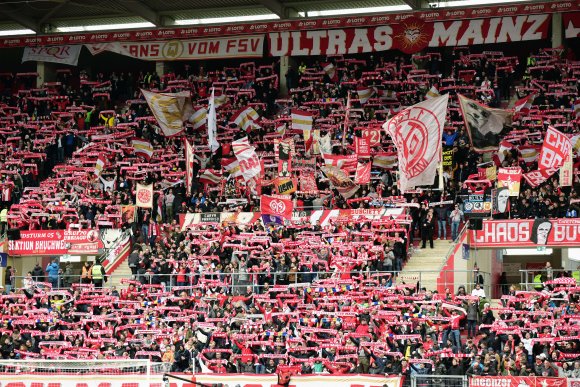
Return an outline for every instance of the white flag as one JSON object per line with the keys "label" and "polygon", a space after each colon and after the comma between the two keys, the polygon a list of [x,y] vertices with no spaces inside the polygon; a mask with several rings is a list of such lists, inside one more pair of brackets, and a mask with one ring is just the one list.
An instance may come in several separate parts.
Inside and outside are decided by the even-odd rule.
{"label": "white flag", "polygon": [[405,109],[387,121],[382,127],[391,137],[397,149],[399,164],[399,176],[400,190],[404,192],[417,186],[433,185],[438,163],[441,157],[441,140],[446,114],[449,95],[447,94],[442,96],[429,99]]}
{"label": "white flag", "polygon": [[184,139],[185,150],[186,168],[186,193],[188,196],[191,195],[192,184],[193,178],[193,169],[195,161],[194,152],[193,146],[189,142],[187,139]]}
{"label": "white flag", "polygon": [[153,208],[153,184],[145,185],[137,184],[136,191],[136,203],[137,207],[148,208]]}
{"label": "white flag", "polygon": [[216,139],[217,135],[217,123],[215,101],[214,92],[214,88],[212,88],[212,92],[209,101],[209,110],[207,126],[208,132],[208,144],[213,154],[219,147],[219,144]]}
{"label": "white flag", "polygon": [[151,111],[155,117],[162,131],[164,136],[170,137],[180,134],[184,129],[183,123],[189,119],[192,115],[193,111],[191,100],[190,92],[186,91],[177,93],[158,93],[140,89]]}

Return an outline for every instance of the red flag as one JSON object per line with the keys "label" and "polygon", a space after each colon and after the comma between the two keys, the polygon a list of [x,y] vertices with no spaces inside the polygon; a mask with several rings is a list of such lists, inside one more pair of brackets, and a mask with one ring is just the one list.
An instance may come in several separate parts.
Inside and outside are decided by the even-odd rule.
{"label": "red flag", "polygon": [[362,158],[370,157],[370,148],[368,139],[364,137],[355,137],[355,152],[357,153],[358,157],[364,157]]}
{"label": "red flag", "polygon": [[267,215],[274,215],[282,217],[287,219],[291,219],[293,210],[293,204],[292,200],[284,199],[279,198],[265,195],[261,195],[261,213]]}
{"label": "red flag", "polygon": [[358,163],[354,183],[357,184],[367,184],[370,182],[371,170],[371,165],[373,165],[369,162],[367,163]]}

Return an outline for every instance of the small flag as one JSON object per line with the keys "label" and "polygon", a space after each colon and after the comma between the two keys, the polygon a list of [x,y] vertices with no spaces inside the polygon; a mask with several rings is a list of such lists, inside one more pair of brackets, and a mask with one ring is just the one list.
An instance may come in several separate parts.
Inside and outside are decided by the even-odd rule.
{"label": "small flag", "polygon": [[194,129],[197,129],[207,124],[207,110],[203,107],[194,112],[190,117],[188,120],[193,126]]}
{"label": "small flag", "polygon": [[358,86],[356,92],[357,90],[358,97],[361,104],[364,104],[368,102],[370,98],[372,98],[375,93],[375,89],[371,87],[359,86]]}
{"label": "small flag", "polygon": [[533,101],[535,97],[534,95],[529,95],[516,101],[514,107],[514,112],[518,112],[525,115],[529,114]]}
{"label": "small flag", "polygon": [[134,137],[131,141],[132,146],[134,150],[134,154],[142,157],[146,160],[150,160],[154,152],[152,144],[148,141],[138,138]]}
{"label": "small flag", "polygon": [[441,96],[438,90],[435,86],[432,86],[431,88],[426,94],[425,98],[428,99],[429,99]]}
{"label": "small flag", "polygon": [[148,208],[153,208],[153,184],[146,185],[142,185],[138,183],[136,189],[136,203],[137,207]]}
{"label": "small flag", "polygon": [[230,120],[241,128],[246,131],[256,128],[259,128],[259,125],[255,121],[260,118],[259,114],[251,107],[247,107],[241,109],[234,114]]}
{"label": "small flag", "polygon": [[370,162],[368,163],[358,163],[357,166],[355,178],[354,183],[357,184],[367,184],[370,182],[371,170],[371,164]]}
{"label": "small flag", "polygon": [[210,185],[215,185],[219,184],[220,180],[221,180],[222,176],[221,172],[211,169],[207,169],[200,175],[199,179],[200,183],[202,183]]}
{"label": "small flag", "polygon": [[313,116],[311,112],[296,109],[292,109],[291,113],[292,123],[292,130],[311,130],[313,123]]}
{"label": "small flag", "polygon": [[94,168],[94,174],[99,177],[100,177],[103,170],[106,164],[106,160],[105,156],[101,154],[102,155],[99,155]]}
{"label": "small flag", "polygon": [[323,63],[323,69],[331,81],[334,82],[338,81],[338,77],[337,74],[336,69],[333,63]]}

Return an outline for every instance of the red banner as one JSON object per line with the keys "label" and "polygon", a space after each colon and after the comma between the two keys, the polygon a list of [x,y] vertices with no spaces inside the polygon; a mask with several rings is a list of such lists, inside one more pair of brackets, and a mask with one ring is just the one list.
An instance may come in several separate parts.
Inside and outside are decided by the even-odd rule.
{"label": "red banner", "polygon": [[566,378],[548,377],[525,377],[505,376],[489,377],[473,377],[469,379],[469,387],[517,387],[521,386],[532,387],[567,387],[567,382]]}
{"label": "red banner", "polygon": [[265,195],[261,195],[261,204],[260,209],[262,214],[270,215],[274,215],[282,217],[286,219],[291,219],[293,210],[293,204],[292,200],[278,198]]}
{"label": "red banner", "polygon": [[[45,46],[71,44],[89,44],[109,42],[121,42],[186,39],[200,37],[251,34],[284,31],[300,31],[333,28],[345,28],[367,26],[379,26],[400,23],[410,18],[415,18],[425,22],[442,21],[461,21],[461,25],[469,25],[463,21],[478,18],[506,17],[518,15],[548,14],[558,12],[564,13],[565,21],[567,16],[571,12],[580,10],[580,4],[576,1],[564,1],[526,4],[515,4],[484,7],[480,6],[460,9],[439,9],[435,10],[400,12],[380,15],[358,16],[264,22],[239,24],[185,27],[179,28],[108,32],[97,32],[77,34],[15,37],[0,39],[0,47]],[[409,38],[414,39],[416,35],[410,34]]]}
{"label": "red banner", "polygon": [[574,38],[578,38],[580,35],[580,11],[575,13],[564,13],[563,16],[564,29],[565,33],[565,37],[569,39]]}
{"label": "red banner", "polygon": [[370,148],[368,139],[365,137],[355,137],[355,152],[359,158],[363,158],[370,157]]}
{"label": "red banner", "polygon": [[98,231],[94,230],[81,230],[77,231],[69,230],[40,230],[36,231],[21,231],[21,240],[9,241],[9,255],[53,255],[76,254],[97,254],[99,248],[103,247]]}
{"label": "red banner", "polygon": [[487,220],[483,222],[483,229],[478,231],[471,231],[471,244],[479,248],[494,247],[535,247],[539,245],[552,246],[580,246],[580,219],[566,218],[562,219],[537,219],[515,220]]}

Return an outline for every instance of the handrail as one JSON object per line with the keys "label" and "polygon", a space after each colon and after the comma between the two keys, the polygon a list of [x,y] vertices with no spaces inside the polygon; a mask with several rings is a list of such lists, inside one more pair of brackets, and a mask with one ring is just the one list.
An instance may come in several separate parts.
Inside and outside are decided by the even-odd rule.
{"label": "handrail", "polygon": [[449,258],[453,253],[453,251],[458,243],[460,242],[467,229],[468,222],[464,222],[464,224],[459,233],[457,239],[457,241],[452,241],[448,250],[446,254],[445,258],[443,262],[439,268],[439,271],[442,271],[446,265]]}
{"label": "handrail", "polygon": [[[362,282],[372,280],[379,281],[383,278],[387,278],[387,287],[394,286],[401,283],[397,280],[400,272],[390,271],[327,271],[323,272],[278,272],[220,273],[190,273],[185,275],[186,283],[177,283],[178,274],[143,274],[137,275],[135,281],[145,284],[162,284],[169,289],[176,287],[199,287],[235,289],[244,289],[248,286],[258,290],[263,287],[257,279],[260,275],[271,275],[270,286],[289,285],[296,287],[323,286],[315,283],[320,280],[335,280],[337,285],[344,284],[351,279],[341,278],[346,275],[353,276],[363,276]],[[78,274],[69,276],[59,275],[58,289],[68,288],[71,286],[61,286],[65,284],[69,285],[79,284],[82,277]],[[429,270],[421,271],[405,271],[405,279],[417,277],[417,282],[421,282],[421,275],[433,273],[438,274],[443,271]],[[114,279],[120,278],[129,284],[130,278],[123,276],[108,275],[109,283],[103,283],[103,287],[111,287]],[[15,276],[14,280],[15,290],[22,289],[24,276]],[[50,289],[51,285],[43,281],[45,277],[33,283],[34,287]],[[471,270],[450,270],[456,273],[471,273]],[[295,276],[292,281],[287,278],[291,275]],[[310,276],[309,280],[305,281],[304,276]],[[480,273],[486,276],[490,273]],[[472,284],[467,282],[466,286]]]}

